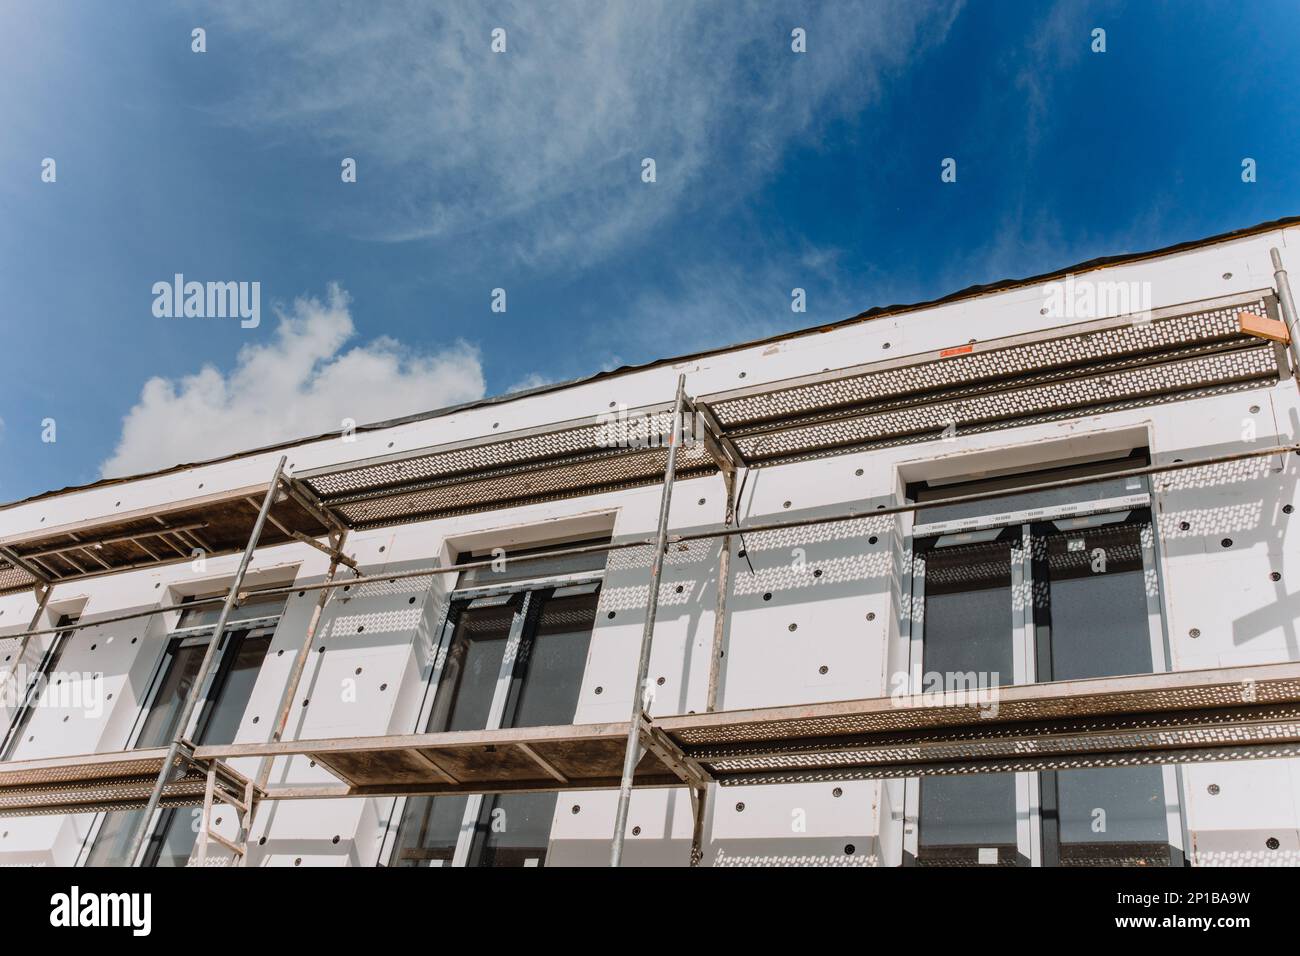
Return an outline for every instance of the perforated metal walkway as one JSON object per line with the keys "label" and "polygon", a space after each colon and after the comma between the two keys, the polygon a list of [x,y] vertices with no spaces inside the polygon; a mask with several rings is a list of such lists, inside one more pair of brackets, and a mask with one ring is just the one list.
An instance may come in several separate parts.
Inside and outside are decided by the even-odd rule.
{"label": "perforated metal walkway", "polygon": [[[143,809],[167,760],[168,748],[150,749],[23,761],[0,764],[0,816],[38,815]],[[180,753],[174,758],[160,804],[164,808],[200,806],[204,802],[206,766]],[[215,785],[240,798],[249,781],[225,765],[219,767]]]}
{"label": "perforated metal walkway", "polygon": [[[1250,387],[1277,380],[1281,347],[1241,332],[1236,314],[1244,308],[1275,317],[1279,309],[1273,292],[1261,291],[1153,312],[1072,325],[1064,336],[1057,330],[979,342],[698,397],[689,404],[704,416],[678,453],[676,481],[713,474],[723,465],[709,442],[721,442],[741,459],[729,464],[761,467],[934,438],[953,426],[967,433]],[[660,483],[664,473],[671,406],[661,404],[305,471],[297,475],[317,497],[352,527],[369,528]]]}
{"label": "perforated metal walkway", "polygon": [[[725,785],[766,784],[947,774],[968,774],[1287,757],[1300,755],[1300,663],[1051,683],[900,697],[675,716],[649,720],[641,733],[643,750],[635,781],[637,787],[686,786],[691,778]],[[602,724],[202,747],[195,752],[200,761],[305,754],[339,778],[339,789],[270,787],[268,799],[320,797],[613,789],[618,786],[627,723]]]}

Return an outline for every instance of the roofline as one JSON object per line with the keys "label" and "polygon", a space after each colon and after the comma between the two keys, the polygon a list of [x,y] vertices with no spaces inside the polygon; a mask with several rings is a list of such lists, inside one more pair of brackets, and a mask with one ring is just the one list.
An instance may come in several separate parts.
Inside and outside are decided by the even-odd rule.
{"label": "roofline", "polygon": [[[501,404],[620,376],[735,351],[837,330],[864,322],[908,313],[1041,283],[1054,279],[1117,265],[1159,258],[1190,250],[1228,242],[1300,224],[1300,215],[1276,219],[1244,228],[1141,252],[1099,257],[1032,276],[973,285],[937,298],[913,303],[874,307],[849,317],[821,325],[734,344],[604,371],[585,377],[545,385],[359,426],[355,430],[362,432],[376,431],[401,425],[445,417],[462,411]],[[298,446],[335,437],[337,431],[303,437],[200,461],[180,464],[161,469],[48,491],[0,505],[0,511],[37,501],[103,487],[156,477]]]}

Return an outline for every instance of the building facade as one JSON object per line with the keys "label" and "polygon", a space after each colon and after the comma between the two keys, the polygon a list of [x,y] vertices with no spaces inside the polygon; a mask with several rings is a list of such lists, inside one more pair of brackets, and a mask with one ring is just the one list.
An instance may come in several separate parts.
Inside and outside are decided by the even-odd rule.
{"label": "building facade", "polygon": [[[30,587],[0,595],[0,657],[12,674],[3,699],[3,765],[167,745],[210,643],[218,642],[186,737],[198,745],[266,742],[309,627],[313,643],[289,710],[285,739],[322,739],[627,721],[650,594],[650,547],[658,523],[663,482],[632,475],[550,490],[531,484],[527,444],[563,423],[592,420],[607,436],[596,443],[654,446],[662,430],[640,427],[640,411],[670,402],[683,375],[694,411],[667,515],[674,541],[664,560],[648,668],[649,714],[688,715],[708,710],[722,548],[730,561],[716,682],[720,711],[967,690],[991,704],[1011,685],[1300,662],[1300,533],[1291,528],[1300,458],[1294,451],[1235,458],[1300,443],[1300,404],[1288,346],[1241,330],[1241,313],[1285,326],[1271,249],[1294,276],[1300,269],[1300,225],[1275,225],[849,320],[827,327],[405,420],[30,499],[0,509],[0,542],[21,556],[23,542],[60,542],[65,555],[39,558],[62,576],[40,613]],[[941,775],[714,787],[703,814],[703,865],[1294,865],[1300,861],[1300,761],[1297,757]],[[605,865],[619,796],[609,789],[264,801],[248,836],[248,865]],[[397,468],[427,448],[462,455],[515,454],[509,466],[466,462],[409,521],[357,520],[343,550],[372,582],[333,590],[313,623],[330,556],[298,539],[257,548],[242,588],[250,592],[217,635],[218,604],[239,567],[238,553],[205,553],[202,528],[171,536],[175,557],[121,569],[74,549],[85,526],[264,485],[279,459],[319,491],[338,467]],[[139,861],[129,851],[142,810],[0,818],[0,862],[15,865],[186,865],[195,849],[199,809],[158,810]],[[629,865],[688,865],[695,819],[688,790],[662,786],[632,792],[624,860]],[[276,761],[269,782],[303,788],[337,785],[338,777],[303,753]],[[728,480],[702,453],[713,414],[746,463]],[[729,491],[736,511],[728,538],[688,537],[726,523]],[[828,521],[746,534],[746,527],[795,518]],[[216,811],[213,829],[236,840],[236,813]],[[343,496],[343,513],[363,515],[366,496]],[[18,639],[19,631],[74,624],[76,629]],[[480,499],[455,499],[472,479]]]}

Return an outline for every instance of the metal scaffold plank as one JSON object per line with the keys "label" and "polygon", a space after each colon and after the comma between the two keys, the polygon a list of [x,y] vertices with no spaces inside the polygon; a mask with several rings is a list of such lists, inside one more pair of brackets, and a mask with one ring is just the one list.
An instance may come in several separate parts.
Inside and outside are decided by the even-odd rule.
{"label": "metal scaffold plank", "polygon": [[[959,692],[639,719],[638,735],[650,745],[639,750],[635,787],[777,782],[795,779],[877,778],[941,772],[999,772],[1016,761],[1060,768],[1288,755],[1300,741],[1300,664],[1278,664],[1002,687],[992,696]],[[520,790],[613,789],[620,785],[619,766],[630,725],[619,723],[200,747],[197,758],[226,760],[250,756],[307,754],[349,786],[338,795],[472,793]],[[567,786],[530,755],[530,751],[567,781]],[[272,788],[270,799],[294,793]]]}
{"label": "metal scaffold plank", "polygon": [[[248,498],[265,493],[268,486],[260,485],[156,504],[152,507],[90,519],[5,538],[0,543],[0,595],[24,590],[41,581],[65,582],[190,561],[196,550],[208,558],[240,553],[259,511],[248,507]],[[333,531],[340,521],[315,508],[301,495],[277,494],[268,517],[270,525],[262,539],[266,546],[300,541],[311,543]]]}
{"label": "metal scaffold plank", "polygon": [[[676,451],[676,480],[839,454],[867,448],[934,439],[954,423],[967,432],[1257,386],[1279,378],[1278,351],[1239,329],[1236,314],[1243,306],[1274,316],[1280,305],[1270,289],[1134,314],[845,368],[687,399],[701,440]],[[353,528],[366,529],[661,483],[670,453],[666,437],[674,406],[660,404],[312,469],[299,475],[300,487]]]}
{"label": "metal scaffold plank", "polygon": [[47,759],[0,763],[0,816],[38,815],[143,809],[148,803],[156,781],[166,767],[166,781],[158,805],[165,808],[202,805],[204,797],[205,780],[210,768],[214,774],[220,798],[230,802],[241,798],[248,781],[224,764],[206,764],[183,752],[170,756],[167,747]]}
{"label": "metal scaffold plank", "polygon": [[[225,761],[247,757],[269,758],[305,754],[347,786],[346,795],[357,796],[611,789],[619,787],[629,725],[625,722],[316,740],[258,744],[238,744],[196,747],[196,759]],[[635,787],[679,786],[683,782],[677,770],[650,751],[636,762]],[[293,794],[295,788],[268,787],[268,800]]]}
{"label": "metal scaffold plank", "polygon": [[992,687],[979,687],[941,692],[660,718],[655,722],[690,753],[705,747],[719,748],[805,739],[947,727],[970,727],[993,735],[1018,722],[1090,718],[1300,702],[1300,663],[1284,663]]}
{"label": "metal scaffold plank", "polygon": [[[204,746],[173,758],[161,805],[201,805],[208,769],[215,768],[223,802],[262,800],[621,789],[627,737],[634,732],[649,745],[639,749],[632,784],[635,788],[687,787],[699,794],[711,781],[726,786],[918,776],[1282,758],[1300,756],[1300,663],[1153,674],[997,688],[997,701],[961,699],[960,692],[640,719],[636,726],[627,722]],[[165,749],[44,759],[5,765],[0,772],[0,815],[135,809],[145,804],[150,784],[169,759]],[[336,787],[277,785],[248,796],[249,780],[228,768],[231,759],[306,755],[341,781]]]}

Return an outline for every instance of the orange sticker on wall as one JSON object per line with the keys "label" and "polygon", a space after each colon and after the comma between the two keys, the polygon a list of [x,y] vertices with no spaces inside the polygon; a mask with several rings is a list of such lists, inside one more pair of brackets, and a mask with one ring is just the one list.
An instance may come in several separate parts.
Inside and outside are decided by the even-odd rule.
{"label": "orange sticker on wall", "polygon": [[969,353],[973,351],[973,344],[966,344],[966,345],[949,348],[941,351],[940,356],[942,358]]}

